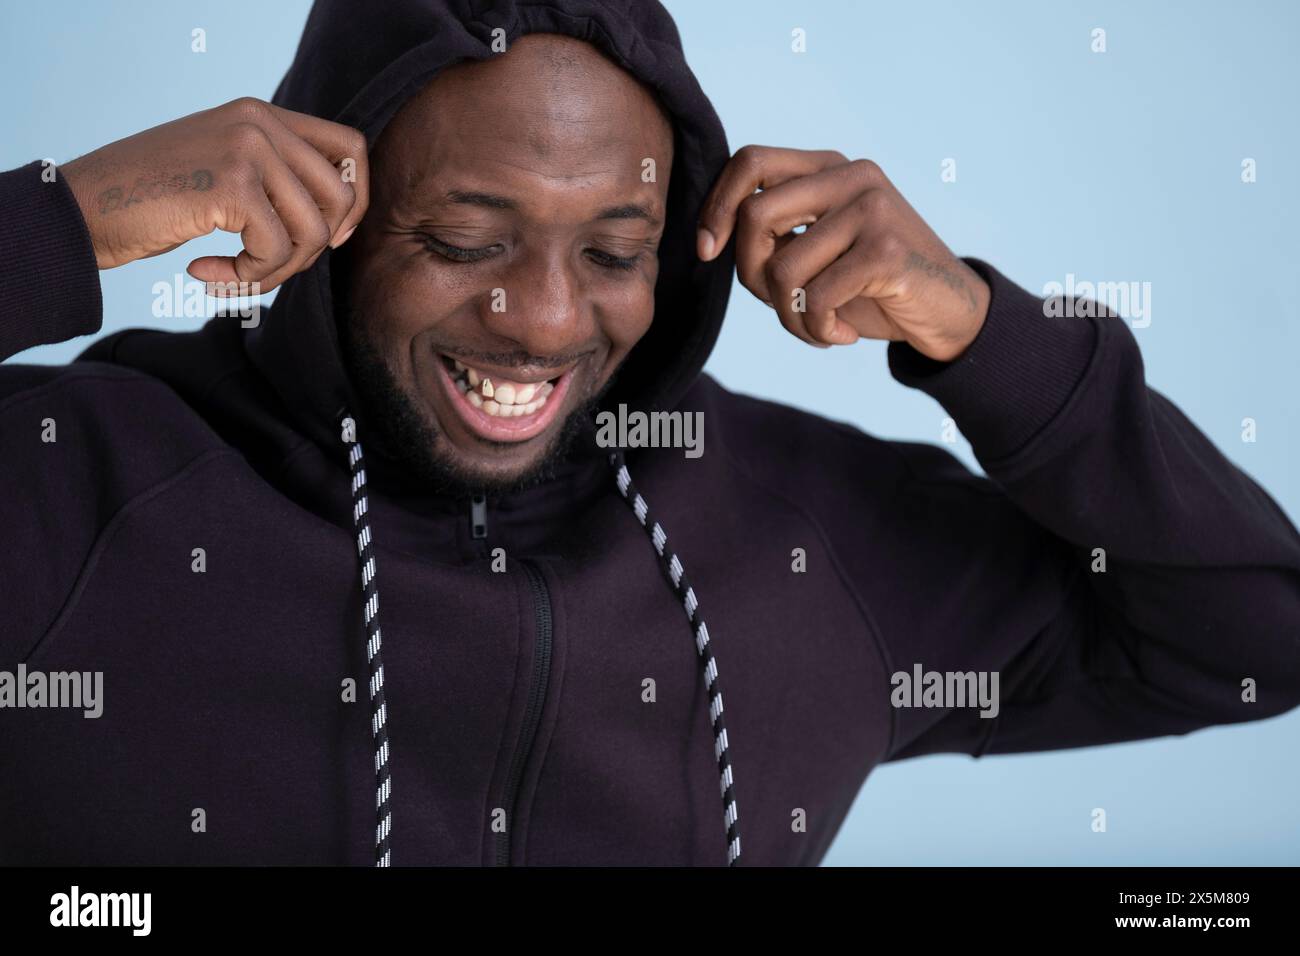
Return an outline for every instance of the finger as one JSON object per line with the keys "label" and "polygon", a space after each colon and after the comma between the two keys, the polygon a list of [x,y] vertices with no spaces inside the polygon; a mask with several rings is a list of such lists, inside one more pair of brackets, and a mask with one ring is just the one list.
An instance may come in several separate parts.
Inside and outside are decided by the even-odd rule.
{"label": "finger", "polygon": [[[798,315],[803,327],[814,340],[830,344],[849,344],[858,338],[858,331],[836,310],[856,296],[872,297],[885,291],[888,278],[894,274],[896,257],[888,251],[895,246],[890,242],[892,217],[890,192],[883,188],[868,190],[811,226],[803,235],[773,257],[766,268],[769,287],[786,282],[803,288],[804,311]],[[790,295],[789,288],[774,289],[774,294]]]}
{"label": "finger", "polygon": [[272,273],[293,255],[293,244],[284,225],[265,193],[255,189],[251,195],[236,202],[230,215],[220,218],[216,225],[218,229],[239,233],[244,247],[237,256],[205,256],[192,260],[187,271],[200,281],[225,285],[256,282]]}
{"label": "finger", "polygon": [[280,156],[311,195],[330,229],[329,244],[335,246],[345,230],[345,224],[356,203],[356,192],[352,184],[344,181],[340,170],[318,149],[286,127],[275,113],[269,112],[262,126]]}
{"label": "finger", "polygon": [[370,194],[368,160],[368,146],[365,136],[357,130],[347,126],[271,105],[271,109],[278,120],[291,131],[321,152],[339,171],[340,176],[352,186],[355,197],[353,206],[340,225],[335,245],[341,244],[358,225],[368,208]]}
{"label": "finger", "polygon": [[808,310],[805,316],[805,323],[811,333],[820,340],[836,344],[850,344],[860,337],[886,338],[894,331],[874,297],[887,291],[891,268],[880,257],[871,254],[869,241],[860,239],[855,245],[811,280],[807,289]]}
{"label": "finger", "polygon": [[863,296],[858,296],[850,299],[836,310],[837,317],[851,333],[852,338],[840,344],[851,344],[859,338],[865,338],[885,340],[902,340],[904,337],[899,330],[886,316],[882,308],[877,301]]}
{"label": "finger", "polygon": [[313,260],[330,242],[331,231],[313,197],[286,162],[275,152],[261,158],[262,183],[265,193],[282,222],[293,246],[291,256],[276,269],[260,280],[266,287],[265,292],[277,286],[291,276],[305,269],[309,260]]}
{"label": "finger", "polygon": [[[329,242],[330,230],[310,193],[272,146],[264,128],[249,126],[255,135],[266,137],[266,147],[256,151],[250,163],[257,181],[247,183],[233,198],[236,220],[246,215],[258,227],[268,210],[280,229],[260,230],[253,238],[264,245],[263,249],[246,245],[243,251],[232,260],[217,256],[196,260],[190,267],[206,273],[210,267],[218,274],[215,278],[194,273],[197,278],[225,282],[234,281],[259,284],[258,294],[268,292],[299,271]],[[218,228],[243,230],[241,226],[218,223]]]}
{"label": "finger", "polygon": [[810,288],[816,276],[851,249],[857,241],[863,225],[849,204],[829,214],[789,241],[772,255],[763,266],[762,282],[770,292],[772,305],[786,328],[798,337],[812,344],[839,344],[841,340],[828,338],[825,323],[809,324],[809,308],[818,308],[817,303],[809,304]]}
{"label": "finger", "polygon": [[771,188],[796,177],[812,174],[830,166],[848,162],[842,154],[832,151],[811,151],[755,146],[746,146],[737,152],[726,165],[704,202],[699,223],[698,253],[705,262],[714,259],[731,237],[739,204],[757,189]]}
{"label": "finger", "polygon": [[798,177],[749,196],[741,202],[736,215],[736,270],[741,283],[757,296],[770,304],[773,300],[773,291],[767,288],[763,270],[777,247],[778,241],[800,226],[810,226],[833,209],[845,204],[865,189],[869,180],[860,161],[831,167],[810,175]]}

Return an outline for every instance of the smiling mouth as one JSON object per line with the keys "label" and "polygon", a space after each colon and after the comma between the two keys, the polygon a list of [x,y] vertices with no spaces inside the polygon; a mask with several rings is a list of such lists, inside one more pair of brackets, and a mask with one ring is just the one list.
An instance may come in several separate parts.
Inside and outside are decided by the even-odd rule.
{"label": "smiling mouth", "polygon": [[555,390],[554,379],[533,383],[524,383],[498,378],[494,381],[487,373],[444,356],[444,362],[450,362],[453,375],[453,382],[469,403],[490,415],[506,418],[532,415],[544,406]]}
{"label": "smiling mouth", "polygon": [[573,374],[572,368],[551,379],[523,382],[504,378],[466,364],[450,356],[439,354],[445,389],[462,422],[477,436],[493,441],[524,441],[542,433],[555,418]]}

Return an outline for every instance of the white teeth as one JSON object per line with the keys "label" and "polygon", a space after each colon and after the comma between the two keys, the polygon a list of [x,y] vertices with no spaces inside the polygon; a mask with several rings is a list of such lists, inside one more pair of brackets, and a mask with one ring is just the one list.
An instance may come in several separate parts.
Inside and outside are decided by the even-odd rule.
{"label": "white teeth", "polygon": [[545,405],[548,397],[554,392],[556,386],[551,382],[517,384],[505,382],[495,385],[479,372],[457,360],[452,360],[457,373],[453,380],[458,390],[465,395],[470,404],[495,417],[516,417],[532,415]]}
{"label": "white teeth", "polygon": [[467,399],[474,406],[495,417],[519,417],[532,415],[547,403],[545,398],[540,398],[526,405],[516,404],[512,405],[504,404],[492,399],[484,400],[478,392],[470,390],[466,392]]}

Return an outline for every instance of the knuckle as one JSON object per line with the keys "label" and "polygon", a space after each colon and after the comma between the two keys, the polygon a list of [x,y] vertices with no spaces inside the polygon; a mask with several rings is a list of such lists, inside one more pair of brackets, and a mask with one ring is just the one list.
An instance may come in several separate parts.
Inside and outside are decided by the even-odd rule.
{"label": "knuckle", "polygon": [[339,215],[347,211],[354,204],[355,194],[350,184],[340,180],[331,178],[324,183],[319,185],[313,182],[309,187],[315,199],[326,212],[332,215]]}
{"label": "knuckle", "polygon": [[255,187],[260,188],[260,172],[254,163],[246,158],[235,156],[227,161],[227,169],[224,177],[236,194],[243,194]]}
{"label": "knuckle", "polygon": [[743,170],[754,171],[761,169],[764,161],[763,157],[764,151],[763,147],[752,144],[747,144],[739,149],[734,156],[734,160]]}
{"label": "knuckle", "polygon": [[367,151],[367,141],[365,135],[357,129],[350,127],[343,127],[345,148],[350,155],[358,158],[359,165],[363,162]]}
{"label": "knuckle", "polygon": [[855,199],[855,206],[858,212],[867,219],[874,220],[883,216],[888,212],[890,204],[889,198],[883,190],[874,189],[864,192]]}
{"label": "knuckle", "polygon": [[748,197],[741,202],[737,210],[737,223],[740,228],[746,230],[756,230],[761,227],[764,217],[766,204],[761,193]]}
{"label": "knuckle", "polygon": [[335,188],[334,203],[343,211],[350,209],[356,204],[357,198],[357,192],[350,183],[339,181]]}
{"label": "knuckle", "polygon": [[905,249],[905,245],[902,239],[890,229],[881,233],[873,239],[869,247],[873,258],[877,261],[893,263],[901,260]]}
{"label": "knuckle", "polygon": [[770,285],[783,291],[794,288],[795,275],[792,264],[786,259],[779,255],[774,255],[767,262],[764,270],[764,274]]}
{"label": "knuckle", "polygon": [[310,226],[307,238],[307,246],[314,250],[320,250],[326,246],[331,236],[331,229],[324,219],[317,217]]}
{"label": "knuckle", "polygon": [[882,171],[878,164],[869,159],[862,158],[851,161],[849,164],[855,175],[867,182],[874,182],[879,180],[882,176]]}
{"label": "knuckle", "polygon": [[811,316],[817,316],[829,312],[831,308],[829,299],[824,289],[815,285],[805,290],[805,305],[807,313]]}
{"label": "knuckle", "polygon": [[291,259],[294,253],[294,245],[287,233],[281,232],[277,237],[274,244],[274,248],[270,250],[267,258],[267,265],[274,269],[278,269]]}
{"label": "knuckle", "polygon": [[254,123],[246,121],[240,121],[231,126],[227,137],[229,148],[236,153],[260,152],[269,146],[269,138],[262,128]]}
{"label": "knuckle", "polygon": [[269,113],[269,106],[263,101],[251,96],[244,96],[236,99],[227,104],[227,109],[237,121],[257,123],[265,120]]}

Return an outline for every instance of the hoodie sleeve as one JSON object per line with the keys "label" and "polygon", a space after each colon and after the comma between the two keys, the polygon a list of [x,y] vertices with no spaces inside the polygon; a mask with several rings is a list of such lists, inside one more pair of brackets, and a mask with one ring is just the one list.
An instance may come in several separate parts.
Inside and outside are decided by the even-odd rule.
{"label": "hoodie sleeve", "polygon": [[102,322],[102,303],[98,270],[90,236],[78,205],[64,177],[52,166],[50,179],[42,162],[38,161],[0,174],[0,362],[25,349],[98,332]]}
{"label": "hoodie sleeve", "polygon": [[999,671],[999,706],[991,719],[973,708],[897,716],[888,760],[938,752],[1007,753],[1074,747],[1182,733],[1206,726],[1274,716],[1300,704],[1300,535],[1268,494],[1226,459],[1168,399],[1145,385],[1143,365],[1133,334],[1119,316],[1049,318],[1043,302],[980,260],[966,259],[992,286],[987,322],[966,353],[953,363],[935,363],[901,342],[889,345],[890,370],[898,381],[934,396],[967,436],[989,480],[975,478],[941,449],[898,445],[911,473],[902,513],[931,515],[931,566],[964,610],[951,616],[940,638],[893,637],[890,655],[896,668],[965,671],[974,664]]}

